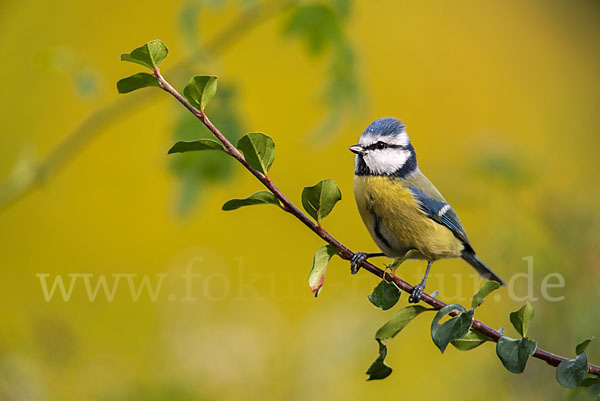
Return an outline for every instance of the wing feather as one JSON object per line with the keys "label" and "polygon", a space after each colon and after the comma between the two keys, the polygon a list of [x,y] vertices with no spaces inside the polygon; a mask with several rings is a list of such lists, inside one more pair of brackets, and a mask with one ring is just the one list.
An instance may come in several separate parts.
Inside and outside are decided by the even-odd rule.
{"label": "wing feather", "polygon": [[471,247],[465,231],[457,215],[448,203],[444,200],[435,199],[429,196],[419,189],[413,187],[409,187],[415,198],[420,209],[430,218],[436,222],[446,227],[460,240],[464,243],[467,248],[471,249]]}

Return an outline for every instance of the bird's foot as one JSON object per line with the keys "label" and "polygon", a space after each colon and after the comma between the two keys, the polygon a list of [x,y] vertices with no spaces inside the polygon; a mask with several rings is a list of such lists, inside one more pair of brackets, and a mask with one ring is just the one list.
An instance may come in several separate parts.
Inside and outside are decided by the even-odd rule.
{"label": "bird's foot", "polygon": [[366,260],[368,259],[369,255],[368,253],[362,252],[356,252],[352,258],[351,259],[351,274],[356,274],[360,268],[361,263]]}
{"label": "bird's foot", "polygon": [[411,294],[408,299],[409,303],[413,303],[415,304],[419,302],[425,289],[425,283],[422,282],[415,286],[414,286]]}
{"label": "bird's foot", "polygon": [[362,262],[372,257],[376,257],[385,256],[385,254],[383,253],[372,253],[360,252],[356,252],[351,259],[351,272],[352,274],[356,274],[360,268],[360,266]]}
{"label": "bird's foot", "polygon": [[413,288],[412,293],[409,297],[409,303],[415,303],[415,304],[419,302],[422,296],[425,289],[427,280],[430,270],[431,266],[433,263],[433,261],[429,261],[426,270],[425,274],[421,282],[415,286]]}

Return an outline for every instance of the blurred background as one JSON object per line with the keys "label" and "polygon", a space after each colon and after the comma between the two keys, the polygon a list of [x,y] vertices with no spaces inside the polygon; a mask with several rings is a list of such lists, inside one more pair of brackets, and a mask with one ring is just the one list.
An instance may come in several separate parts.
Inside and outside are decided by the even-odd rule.
{"label": "blurred background", "polygon": [[[529,269],[526,258],[533,257],[533,275],[513,281],[513,297],[503,288],[478,309],[475,316],[515,337],[507,317],[529,297],[536,311],[529,336],[550,351],[574,358],[574,345],[586,337],[600,337],[600,225],[598,172],[600,81],[598,1],[349,1],[204,1],[142,2],[0,1],[0,46],[3,50],[0,120],[0,400],[32,400],[353,400],[393,397],[452,400],[511,399],[589,399],[585,391],[569,392],[554,382],[554,370],[533,358],[522,376],[506,372],[489,343],[467,353],[450,348],[442,356],[428,335],[431,316],[421,316],[388,344],[388,362],[395,370],[385,381],[367,382],[364,372],[378,354],[374,333],[394,312],[375,309],[366,298],[378,279],[365,273],[350,276],[348,263],[333,258],[320,297],[313,298],[306,281],[314,250],[323,243],[297,221],[273,207],[263,206],[223,213],[219,208],[229,198],[244,197],[261,189],[255,180],[220,154],[166,155],[174,140],[204,137],[209,134],[169,97],[154,88],[118,96],[115,82],[142,69],[119,61],[119,54],[160,37],[171,50],[161,70],[180,90],[193,74],[219,74],[219,92],[206,111],[232,141],[246,132],[261,131],[275,138],[277,153],[270,177],[298,204],[302,187],[333,177],[344,197],[323,225],[352,250],[377,250],[357,214],[352,194],[353,156],[348,149],[372,120],[386,115],[403,119],[418,154],[420,166],[457,210],[479,255],[506,280]],[[437,262],[427,290],[441,289],[440,299],[467,305],[481,283],[463,261]],[[398,272],[412,284],[423,275],[424,262],[409,261]],[[564,276],[565,287],[548,289],[547,295],[564,300],[554,302],[541,291],[544,278],[553,272]],[[49,292],[57,277],[62,278],[68,297]],[[112,299],[101,288],[90,298],[101,276],[114,291]],[[587,350],[592,362],[600,363],[600,343]]]}

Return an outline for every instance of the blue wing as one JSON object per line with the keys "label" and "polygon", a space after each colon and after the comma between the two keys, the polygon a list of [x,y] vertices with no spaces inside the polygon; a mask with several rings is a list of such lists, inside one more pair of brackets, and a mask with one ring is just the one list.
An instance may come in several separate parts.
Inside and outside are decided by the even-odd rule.
{"label": "blue wing", "polygon": [[413,187],[409,187],[414,196],[420,209],[430,218],[436,222],[450,229],[455,236],[465,244],[465,248],[472,250],[471,246],[468,240],[467,235],[457,215],[447,202],[434,199],[426,194],[422,191]]}

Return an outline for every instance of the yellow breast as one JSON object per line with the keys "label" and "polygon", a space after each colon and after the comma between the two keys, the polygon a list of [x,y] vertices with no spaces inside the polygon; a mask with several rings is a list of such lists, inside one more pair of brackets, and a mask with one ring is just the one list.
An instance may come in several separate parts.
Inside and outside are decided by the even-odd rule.
{"label": "yellow breast", "polygon": [[408,250],[415,249],[421,254],[416,256],[430,261],[450,257],[458,257],[463,248],[462,243],[454,236],[450,230],[430,219],[425,213],[420,210],[410,189],[404,186],[402,181],[397,179],[379,176],[354,176],[354,194],[360,214],[372,237],[378,246],[388,257],[395,258],[402,257]]}

